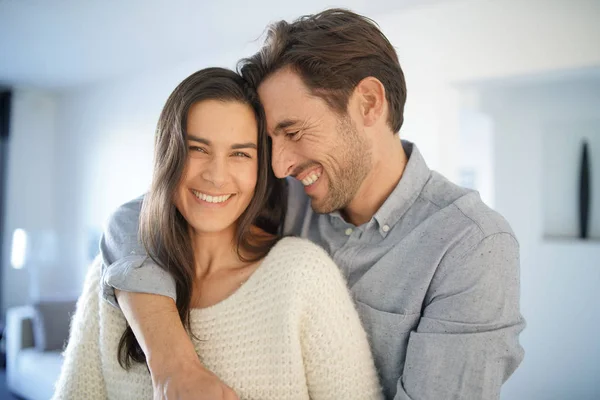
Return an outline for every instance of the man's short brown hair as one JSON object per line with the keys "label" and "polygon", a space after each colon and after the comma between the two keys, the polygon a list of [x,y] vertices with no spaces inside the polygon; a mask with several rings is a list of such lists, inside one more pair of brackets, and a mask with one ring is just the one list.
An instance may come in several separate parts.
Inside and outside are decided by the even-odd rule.
{"label": "man's short brown hair", "polygon": [[384,85],[389,106],[388,124],[394,133],[398,132],[403,124],[403,115],[406,98],[406,87],[404,75],[393,47],[373,20],[350,11],[342,9],[330,9],[317,14],[304,16],[291,23],[280,21],[270,26],[263,46],[259,52],[248,58],[241,60],[238,66],[239,71],[246,80],[256,87],[270,75],[281,68],[290,67],[298,73],[312,93],[324,99],[333,110],[341,114],[346,114],[348,101],[354,89],[361,80],[367,77],[377,78]]}

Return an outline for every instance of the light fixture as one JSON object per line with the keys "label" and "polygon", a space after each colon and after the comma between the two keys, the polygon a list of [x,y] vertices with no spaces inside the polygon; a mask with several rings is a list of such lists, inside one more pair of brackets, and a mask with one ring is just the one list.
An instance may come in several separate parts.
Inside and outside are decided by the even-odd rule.
{"label": "light fixture", "polygon": [[22,269],[25,264],[27,251],[28,241],[27,233],[22,229],[16,229],[13,233],[12,243],[11,258],[11,264],[14,269]]}

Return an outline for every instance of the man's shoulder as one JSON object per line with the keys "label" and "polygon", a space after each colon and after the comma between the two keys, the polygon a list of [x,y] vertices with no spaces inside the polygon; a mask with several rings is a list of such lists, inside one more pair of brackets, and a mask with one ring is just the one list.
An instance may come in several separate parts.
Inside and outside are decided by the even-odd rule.
{"label": "man's shoulder", "polygon": [[122,236],[137,236],[139,223],[139,219],[144,198],[144,196],[140,196],[121,205],[112,212],[107,221],[105,230],[113,235]]}
{"label": "man's shoulder", "polygon": [[435,205],[444,215],[449,226],[462,230],[467,229],[473,233],[473,236],[478,237],[482,240],[487,237],[501,233],[505,233],[514,237],[514,233],[507,220],[499,213],[491,208],[483,202],[478,192],[473,190],[462,187],[453,183],[437,172],[433,172],[431,178],[422,191],[421,196],[423,199]]}
{"label": "man's shoulder", "polygon": [[128,218],[134,216],[139,216],[142,207],[143,201],[145,196],[143,195],[122,204],[114,210],[109,219],[117,219]]}
{"label": "man's shoulder", "polygon": [[[422,200],[436,204],[436,209],[430,217],[426,229],[432,230],[429,236],[442,239],[438,243],[440,262],[439,266],[444,265],[443,273],[437,274],[438,278],[437,284],[448,282],[447,279],[466,279],[464,273],[477,275],[486,274],[496,274],[498,270],[511,271],[518,267],[519,243],[509,223],[502,215],[485,204],[477,191],[463,188],[451,182],[435,172],[421,194]],[[477,260],[469,264],[468,260]]]}

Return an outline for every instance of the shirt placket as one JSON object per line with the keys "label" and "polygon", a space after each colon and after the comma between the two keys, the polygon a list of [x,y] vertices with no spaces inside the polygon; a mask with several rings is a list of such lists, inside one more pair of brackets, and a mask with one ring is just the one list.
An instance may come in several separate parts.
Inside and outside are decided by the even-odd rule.
{"label": "shirt placket", "polygon": [[353,269],[356,258],[355,256],[358,250],[360,241],[363,233],[361,229],[349,224],[342,228],[341,233],[345,238],[345,242],[335,254],[333,258],[337,265],[341,267],[345,277],[348,277],[349,273]]}

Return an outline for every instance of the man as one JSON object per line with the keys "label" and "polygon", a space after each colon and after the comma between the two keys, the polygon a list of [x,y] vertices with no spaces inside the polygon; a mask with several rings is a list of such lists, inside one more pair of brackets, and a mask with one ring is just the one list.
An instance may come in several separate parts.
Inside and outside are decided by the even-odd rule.
{"label": "man", "polygon": [[[274,24],[261,51],[240,63],[241,74],[257,88],[267,116],[267,128],[272,140],[273,168],[278,178],[289,177],[289,206],[284,233],[304,236],[323,246],[337,263],[346,278],[370,340],[386,399],[498,399],[501,386],[518,366],[524,355],[517,338],[525,325],[519,311],[519,246],[506,220],[483,204],[477,193],[456,186],[428,168],[415,145],[399,139],[406,96],[405,80],[395,51],[373,21],[346,10],[329,10],[288,23],[284,21]],[[115,304],[115,294],[144,351],[158,398],[220,399],[235,398],[231,391],[201,366],[176,311],[174,282],[167,272],[146,259],[137,241],[137,226],[141,199],[122,206],[112,217],[101,245],[105,263],[104,296]]]}

